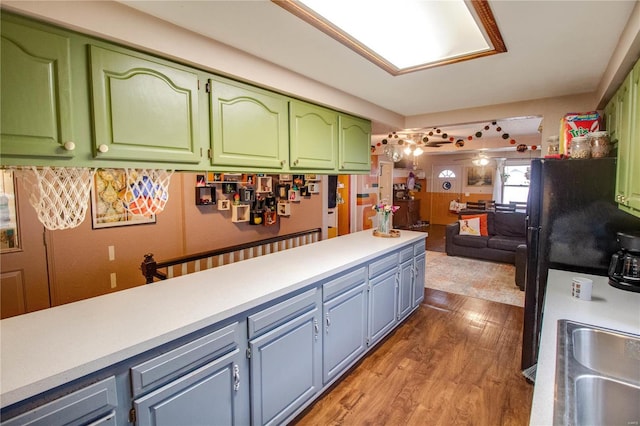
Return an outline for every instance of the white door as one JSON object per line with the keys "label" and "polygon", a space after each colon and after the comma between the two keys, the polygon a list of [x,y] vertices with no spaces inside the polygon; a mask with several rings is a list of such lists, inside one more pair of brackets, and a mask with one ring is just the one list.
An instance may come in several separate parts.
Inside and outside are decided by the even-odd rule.
{"label": "white door", "polygon": [[462,194],[463,172],[463,167],[458,165],[434,165],[432,169],[431,208],[431,213],[430,218],[431,223],[443,225],[450,223],[457,219],[457,215],[451,212],[449,208],[451,202],[460,199]]}

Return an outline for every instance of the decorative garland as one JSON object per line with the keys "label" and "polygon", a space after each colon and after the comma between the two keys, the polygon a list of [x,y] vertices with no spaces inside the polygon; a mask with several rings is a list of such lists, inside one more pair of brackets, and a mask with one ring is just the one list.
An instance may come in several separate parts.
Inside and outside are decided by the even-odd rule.
{"label": "decorative garland", "polygon": [[[406,142],[419,146],[423,146],[433,148],[437,148],[444,144],[454,143],[457,148],[462,148],[465,144],[465,140],[461,138],[456,138],[445,133],[439,128],[435,127],[426,133],[409,134],[409,138],[412,136],[423,136],[417,141]],[[493,121],[489,124],[486,124],[483,128],[477,131],[472,135],[466,137],[467,141],[472,141],[474,138],[479,139],[483,137],[483,131],[489,131],[491,126],[495,127],[495,131],[500,132],[503,140],[509,140],[510,145],[516,145],[517,141],[510,137],[509,133],[503,131],[501,127],[497,125],[497,121]],[[395,141],[397,145],[403,146],[406,141],[399,136],[397,132],[392,132],[384,139],[375,145],[370,145],[373,153],[377,147],[384,145],[388,145],[391,141]],[[514,148],[518,153],[523,153],[530,149],[534,152],[538,148],[536,145],[528,146],[524,144],[519,144]]]}

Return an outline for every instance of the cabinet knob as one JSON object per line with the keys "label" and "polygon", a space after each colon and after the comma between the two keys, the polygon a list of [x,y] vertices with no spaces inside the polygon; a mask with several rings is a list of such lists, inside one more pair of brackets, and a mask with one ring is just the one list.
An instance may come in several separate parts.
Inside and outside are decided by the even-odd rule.
{"label": "cabinet knob", "polygon": [[285,160],[281,160],[280,164],[282,165],[280,166],[284,166],[286,163],[286,161]]}
{"label": "cabinet knob", "polygon": [[75,143],[71,141],[68,141],[64,143],[64,149],[68,151],[72,151],[75,150]]}
{"label": "cabinet knob", "polygon": [[104,153],[108,152],[109,148],[106,144],[102,144],[98,146],[98,151],[102,153]]}
{"label": "cabinet knob", "polygon": [[293,164],[295,165],[293,166],[298,165],[299,161],[300,160],[296,159]]}

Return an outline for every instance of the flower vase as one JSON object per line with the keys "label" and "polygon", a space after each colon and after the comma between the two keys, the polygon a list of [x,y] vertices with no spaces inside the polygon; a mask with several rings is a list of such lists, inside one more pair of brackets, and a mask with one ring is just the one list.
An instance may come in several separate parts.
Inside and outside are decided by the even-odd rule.
{"label": "flower vase", "polygon": [[377,230],[379,234],[385,235],[389,235],[392,228],[391,224],[392,214],[391,212],[377,212]]}

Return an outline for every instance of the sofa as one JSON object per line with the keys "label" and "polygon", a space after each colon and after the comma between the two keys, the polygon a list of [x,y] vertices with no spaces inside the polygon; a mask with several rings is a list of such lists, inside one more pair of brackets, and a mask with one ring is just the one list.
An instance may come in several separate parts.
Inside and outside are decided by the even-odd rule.
{"label": "sofa", "polygon": [[464,211],[459,212],[459,220],[470,216],[486,214],[487,236],[460,235],[460,221],[446,225],[446,236],[445,245],[447,255],[467,257],[514,264],[516,268],[515,284],[522,290],[524,290],[526,261],[526,214],[521,212],[479,211]]}

